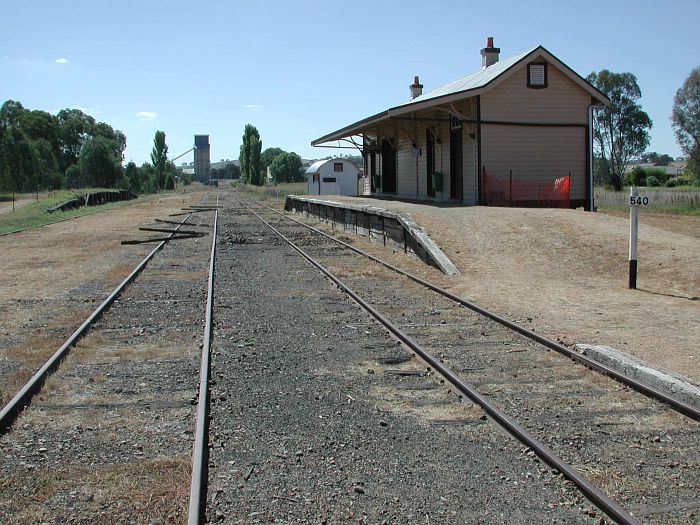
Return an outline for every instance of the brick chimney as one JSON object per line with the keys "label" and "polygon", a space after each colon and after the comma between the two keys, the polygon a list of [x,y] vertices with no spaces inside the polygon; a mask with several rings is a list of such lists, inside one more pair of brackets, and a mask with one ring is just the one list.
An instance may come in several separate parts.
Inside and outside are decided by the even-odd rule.
{"label": "brick chimney", "polygon": [[421,95],[422,93],[423,85],[419,83],[419,76],[415,76],[414,79],[414,83],[409,86],[411,99],[412,100]]}
{"label": "brick chimney", "polygon": [[487,42],[486,47],[481,50],[482,62],[482,69],[485,69],[499,61],[500,48],[495,48],[493,44],[493,37],[487,37]]}

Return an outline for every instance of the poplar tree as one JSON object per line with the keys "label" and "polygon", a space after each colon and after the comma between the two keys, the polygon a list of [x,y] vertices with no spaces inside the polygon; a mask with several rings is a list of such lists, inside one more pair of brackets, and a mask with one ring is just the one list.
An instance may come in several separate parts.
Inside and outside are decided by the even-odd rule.
{"label": "poplar tree", "polygon": [[154,138],[154,145],[151,154],[151,161],[154,167],[155,171],[157,186],[160,190],[164,188],[168,148],[165,141],[165,131],[156,130]]}
{"label": "poplar tree", "polygon": [[246,124],[243,135],[239,158],[241,173],[241,179],[245,184],[263,185],[265,176],[261,174],[261,160],[262,142],[258,130],[252,124]]}

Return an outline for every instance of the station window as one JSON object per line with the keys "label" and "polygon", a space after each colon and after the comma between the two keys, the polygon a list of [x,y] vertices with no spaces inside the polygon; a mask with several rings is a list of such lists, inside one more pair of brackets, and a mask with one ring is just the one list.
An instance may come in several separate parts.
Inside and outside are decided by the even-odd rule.
{"label": "station window", "polygon": [[343,163],[341,162],[338,162],[334,163],[334,172],[343,172]]}
{"label": "station window", "polygon": [[528,73],[527,83],[527,87],[532,88],[546,88],[548,79],[547,76],[547,62],[534,62],[529,64],[527,69]]}
{"label": "station window", "polygon": [[324,177],[323,180],[324,183],[334,183],[336,182],[336,178],[334,177]]}

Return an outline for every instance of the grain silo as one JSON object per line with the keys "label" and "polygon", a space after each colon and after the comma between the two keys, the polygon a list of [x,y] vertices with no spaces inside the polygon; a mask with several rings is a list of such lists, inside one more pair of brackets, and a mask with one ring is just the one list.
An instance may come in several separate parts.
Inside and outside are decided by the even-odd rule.
{"label": "grain silo", "polygon": [[194,170],[195,180],[204,183],[210,182],[210,152],[209,135],[194,135]]}

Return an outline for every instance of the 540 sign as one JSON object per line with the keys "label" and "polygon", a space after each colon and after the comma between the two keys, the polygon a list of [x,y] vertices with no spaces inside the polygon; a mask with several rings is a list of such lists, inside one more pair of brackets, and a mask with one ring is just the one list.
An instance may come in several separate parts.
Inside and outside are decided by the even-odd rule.
{"label": "540 sign", "polygon": [[649,197],[647,196],[631,195],[629,197],[629,205],[632,206],[645,206],[649,204]]}

